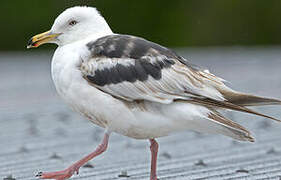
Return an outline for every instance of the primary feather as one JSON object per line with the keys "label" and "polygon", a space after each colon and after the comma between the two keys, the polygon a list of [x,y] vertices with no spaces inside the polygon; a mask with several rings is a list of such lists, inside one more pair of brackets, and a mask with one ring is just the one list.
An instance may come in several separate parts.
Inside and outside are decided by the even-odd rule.
{"label": "primary feather", "polygon": [[281,101],[276,99],[269,98],[256,96],[254,95],[243,93],[238,92],[234,91],[223,91],[223,90],[219,92],[224,96],[227,101],[237,105],[248,106],[255,106],[272,105],[280,105],[281,103]]}

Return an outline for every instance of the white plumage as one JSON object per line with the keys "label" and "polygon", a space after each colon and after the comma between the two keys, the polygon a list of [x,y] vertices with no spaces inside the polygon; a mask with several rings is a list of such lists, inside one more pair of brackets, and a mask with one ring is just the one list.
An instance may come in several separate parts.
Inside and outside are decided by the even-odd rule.
{"label": "white plumage", "polygon": [[[213,75],[207,70],[198,68],[169,49],[141,38],[125,35],[114,34],[104,19],[95,8],[85,7],[76,7],[65,10],[55,21],[50,31],[42,35],[35,36],[29,43],[29,47],[36,47],[44,43],[50,42],[58,45],[52,60],[52,76],[57,92],[73,109],[92,121],[93,123],[106,129],[106,136],[100,147],[106,149],[109,132],[116,132],[137,139],[150,139],[152,151],[152,166],[151,179],[156,180],[156,167],[155,152],[158,146],[154,138],[168,135],[174,132],[186,130],[192,130],[201,132],[222,134],[239,140],[254,141],[246,129],[222,116],[216,109],[231,109],[255,114],[274,119],[270,117],[253,111],[243,105],[280,104],[280,101],[236,92],[225,86],[223,80]],[[54,178],[59,180],[68,178],[85,162],[103,151],[97,149],[92,156],[76,163],[65,171],[39,174],[42,179]]]}

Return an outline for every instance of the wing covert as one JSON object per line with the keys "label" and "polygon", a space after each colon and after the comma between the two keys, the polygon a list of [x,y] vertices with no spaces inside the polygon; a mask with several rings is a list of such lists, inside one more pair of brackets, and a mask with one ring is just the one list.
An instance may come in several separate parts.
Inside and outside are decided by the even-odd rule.
{"label": "wing covert", "polygon": [[146,40],[132,36],[122,35],[111,35],[99,39],[93,42],[88,43],[87,46],[91,53],[91,57],[83,62],[81,66],[81,71],[84,77],[90,84],[103,91],[114,96],[128,101],[143,100],[165,103],[170,103],[177,99],[188,99],[192,97],[206,97],[218,100],[224,100],[223,96],[215,87],[223,84],[221,80],[208,72],[202,71],[169,49]]}

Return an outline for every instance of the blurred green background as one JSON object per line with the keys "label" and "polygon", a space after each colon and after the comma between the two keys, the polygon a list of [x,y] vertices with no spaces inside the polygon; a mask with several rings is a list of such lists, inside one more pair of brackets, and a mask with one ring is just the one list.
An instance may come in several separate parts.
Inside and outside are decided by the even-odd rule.
{"label": "blurred green background", "polygon": [[[55,18],[66,8],[76,5],[87,5],[97,7],[101,12],[110,25],[113,31],[117,33],[130,34],[144,37],[148,39],[169,47],[204,46],[246,45],[281,45],[281,0],[137,0],[47,0],[28,0],[6,1],[0,1],[0,10],[1,26],[0,30],[1,38],[0,51],[15,50],[24,50],[28,39],[33,35],[48,30],[51,26]],[[53,46],[48,45],[43,48],[49,48]]]}

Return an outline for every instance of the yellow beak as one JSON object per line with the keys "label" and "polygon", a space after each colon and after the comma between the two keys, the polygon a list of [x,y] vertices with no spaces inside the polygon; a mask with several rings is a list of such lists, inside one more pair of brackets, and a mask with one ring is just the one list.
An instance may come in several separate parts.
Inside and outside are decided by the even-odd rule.
{"label": "yellow beak", "polygon": [[38,47],[43,44],[47,43],[53,40],[58,36],[61,34],[52,33],[49,31],[46,32],[42,33],[34,36],[28,41],[27,48],[33,48]]}

